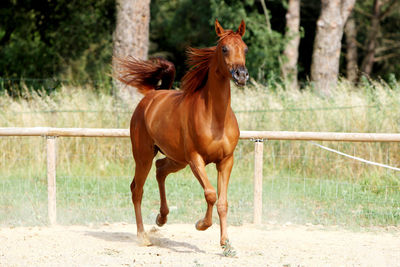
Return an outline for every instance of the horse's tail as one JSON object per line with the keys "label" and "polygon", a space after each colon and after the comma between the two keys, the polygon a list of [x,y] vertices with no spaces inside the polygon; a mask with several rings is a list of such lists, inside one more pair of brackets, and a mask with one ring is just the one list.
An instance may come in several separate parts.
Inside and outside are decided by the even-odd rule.
{"label": "horse's tail", "polygon": [[149,60],[140,60],[133,57],[128,57],[124,59],[116,58],[119,69],[117,73],[116,78],[120,81],[130,86],[136,87],[140,93],[144,94],[144,95],[153,90],[166,89],[171,89],[175,76],[175,68],[174,64],[164,59],[160,58],[153,58]]}

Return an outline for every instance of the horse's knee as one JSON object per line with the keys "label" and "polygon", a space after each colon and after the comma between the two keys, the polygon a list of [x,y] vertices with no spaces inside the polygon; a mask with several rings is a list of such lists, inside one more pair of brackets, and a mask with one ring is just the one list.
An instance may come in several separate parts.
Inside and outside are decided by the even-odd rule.
{"label": "horse's knee", "polygon": [[208,204],[213,205],[214,205],[217,199],[216,191],[213,189],[206,189],[204,195],[205,193],[205,197]]}
{"label": "horse's knee", "polygon": [[142,198],[143,194],[143,188],[139,188],[135,185],[134,180],[131,184],[132,201],[135,203],[136,202],[140,202]]}
{"label": "horse's knee", "polygon": [[228,210],[228,203],[226,202],[219,203],[218,201],[217,206],[217,211],[219,215],[223,215],[227,214]]}

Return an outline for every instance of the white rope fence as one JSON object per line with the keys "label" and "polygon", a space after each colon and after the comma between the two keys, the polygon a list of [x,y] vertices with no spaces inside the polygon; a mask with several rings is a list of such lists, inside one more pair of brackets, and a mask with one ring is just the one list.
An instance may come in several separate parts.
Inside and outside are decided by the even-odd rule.
{"label": "white rope fence", "polygon": [[309,143],[310,143],[323,149],[340,155],[356,160],[362,162],[372,165],[386,168],[397,171],[400,171],[400,168],[394,167],[384,164],[371,161],[358,157],[349,155],[345,153],[326,147],[314,142],[310,141]]}

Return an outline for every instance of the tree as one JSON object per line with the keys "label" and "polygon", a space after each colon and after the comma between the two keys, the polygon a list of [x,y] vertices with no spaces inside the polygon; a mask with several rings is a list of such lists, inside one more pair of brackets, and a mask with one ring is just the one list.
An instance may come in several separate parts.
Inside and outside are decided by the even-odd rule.
{"label": "tree", "polygon": [[297,76],[298,72],[297,70],[298,58],[299,52],[298,52],[300,40],[300,34],[299,30],[300,22],[300,0],[289,0],[287,12],[286,17],[286,30],[285,37],[288,41],[283,52],[284,57],[284,61],[281,68],[283,78],[288,84],[290,88],[298,88],[298,81]]}
{"label": "tree", "polygon": [[343,34],[343,28],[355,4],[355,0],[321,0],[321,12],[317,22],[317,27],[312,58],[311,71],[311,79],[314,83],[317,89],[322,95],[330,95],[330,90],[337,82],[339,71],[339,63],[341,48],[341,42]]}
{"label": "tree", "polygon": [[368,31],[368,36],[366,42],[366,53],[362,61],[361,70],[362,74],[369,76],[371,74],[374,63],[376,60],[375,56],[376,56],[378,46],[379,46],[378,40],[382,38],[379,37],[382,36],[381,31],[381,21],[385,19],[394,9],[394,6],[400,1],[396,0],[374,0],[372,8],[371,20],[371,24]]}
{"label": "tree", "polygon": [[[148,56],[149,40],[150,4],[150,0],[116,0],[117,10],[117,14],[116,27],[113,38],[113,52],[114,58],[121,57],[132,56],[139,59],[147,59]],[[114,72],[117,67],[117,62],[113,60],[113,66]],[[117,87],[122,88],[122,83],[116,82]]]}
{"label": "tree", "polygon": [[355,18],[352,14],[348,19],[348,20],[345,26],[346,48],[346,76],[349,81],[353,83],[356,83],[358,78],[358,63],[357,41],[357,31]]}

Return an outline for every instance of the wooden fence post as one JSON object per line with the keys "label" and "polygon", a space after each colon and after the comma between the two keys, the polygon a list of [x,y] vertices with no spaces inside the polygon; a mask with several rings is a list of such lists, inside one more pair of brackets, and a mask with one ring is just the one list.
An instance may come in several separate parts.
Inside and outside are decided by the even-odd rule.
{"label": "wooden fence post", "polygon": [[47,136],[47,166],[48,198],[48,212],[49,224],[52,225],[56,224],[56,215],[57,217],[56,208],[56,136]]}
{"label": "wooden fence post", "polygon": [[255,142],[255,147],[254,170],[254,212],[253,223],[256,224],[261,224],[262,218],[262,190],[263,168],[263,139],[256,139]]}

